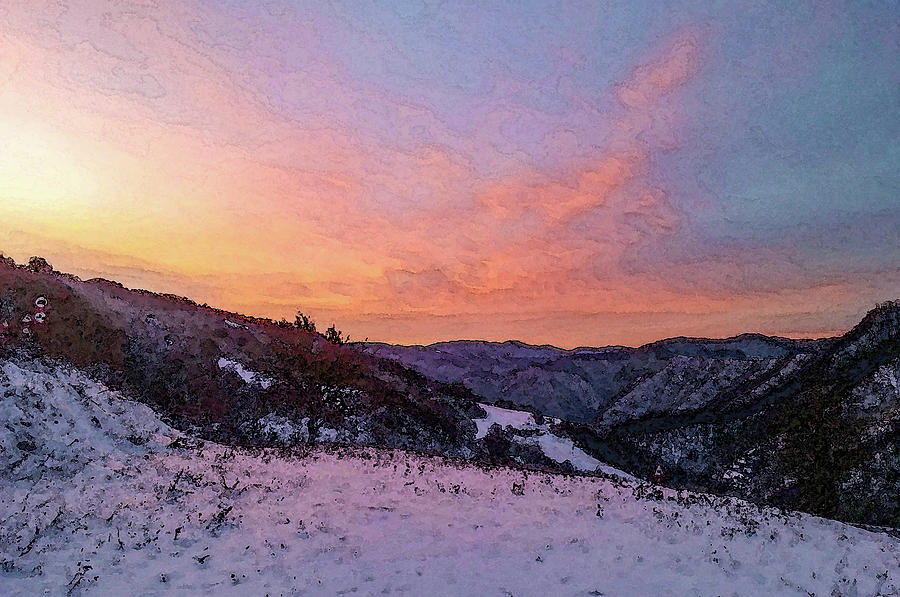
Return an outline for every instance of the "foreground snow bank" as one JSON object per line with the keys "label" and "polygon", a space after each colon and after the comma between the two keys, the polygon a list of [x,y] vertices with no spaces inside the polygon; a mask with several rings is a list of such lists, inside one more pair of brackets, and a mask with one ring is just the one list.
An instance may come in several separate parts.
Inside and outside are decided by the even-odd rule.
{"label": "foreground snow bank", "polygon": [[728,499],[658,490],[596,478],[569,477],[503,469],[486,469],[386,450],[316,451],[302,455],[269,451],[249,453],[191,439],[167,427],[147,407],[127,401],[73,371],[33,363],[0,363],[0,447],[0,595],[330,595],[349,594],[466,595],[895,595],[900,589],[898,542],[891,537],[808,516],[786,516]]}

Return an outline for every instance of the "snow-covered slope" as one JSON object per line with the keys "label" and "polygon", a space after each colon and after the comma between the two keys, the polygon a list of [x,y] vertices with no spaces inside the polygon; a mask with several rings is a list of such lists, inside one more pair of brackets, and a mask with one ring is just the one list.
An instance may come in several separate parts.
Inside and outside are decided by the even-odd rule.
{"label": "snow-covered slope", "polygon": [[395,451],[318,449],[311,452],[240,451],[187,437],[165,425],[145,406],[125,400],[73,370],[37,361],[0,362],[0,471],[0,593],[4,595],[328,595],[353,594],[462,595],[896,595],[900,590],[900,544],[892,537],[809,516],[788,516],[732,500],[593,478],[569,477],[499,468],[483,470],[470,465]]}

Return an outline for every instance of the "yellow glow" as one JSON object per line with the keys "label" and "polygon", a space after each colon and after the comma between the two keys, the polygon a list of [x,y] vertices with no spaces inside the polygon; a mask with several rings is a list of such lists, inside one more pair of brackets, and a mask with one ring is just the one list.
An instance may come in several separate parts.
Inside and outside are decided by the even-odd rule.
{"label": "yellow glow", "polygon": [[63,135],[46,125],[25,120],[18,116],[8,114],[0,118],[0,205],[1,209],[21,212],[24,207],[27,211],[64,210],[74,207],[90,207],[99,190],[97,176],[84,163],[84,156],[74,144],[67,142]]}

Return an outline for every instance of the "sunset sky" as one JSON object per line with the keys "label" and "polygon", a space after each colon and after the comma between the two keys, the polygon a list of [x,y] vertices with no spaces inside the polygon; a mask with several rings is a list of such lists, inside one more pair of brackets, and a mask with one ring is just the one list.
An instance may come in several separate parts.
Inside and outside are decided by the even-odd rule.
{"label": "sunset sky", "polygon": [[799,337],[829,335],[849,329],[875,302],[900,297],[900,23],[896,2],[320,2],[68,1],[3,0],[0,4],[0,250],[20,262],[41,254],[59,270],[179,295],[251,315],[292,319],[298,308],[326,326],[333,321],[352,338],[411,343],[466,338],[577,345],[638,344],[674,335],[726,336],[748,331]]}

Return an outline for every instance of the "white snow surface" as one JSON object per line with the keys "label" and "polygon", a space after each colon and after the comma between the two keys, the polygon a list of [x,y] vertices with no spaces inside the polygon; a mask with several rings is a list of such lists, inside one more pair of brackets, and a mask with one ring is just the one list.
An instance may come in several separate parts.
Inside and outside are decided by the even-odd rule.
{"label": "white snow surface", "polygon": [[235,322],[232,321],[226,318],[224,322],[227,326],[232,328],[235,329],[240,329],[249,330],[248,326]]}
{"label": "white snow surface", "polygon": [[528,412],[520,411],[479,403],[479,406],[483,408],[487,413],[487,417],[482,419],[474,419],[477,427],[476,439],[483,438],[487,433],[490,427],[496,423],[504,427],[512,427],[524,430],[538,430],[547,426],[537,425],[533,414]]}
{"label": "white snow surface", "polygon": [[575,445],[571,439],[555,435],[550,429],[550,425],[560,423],[559,419],[544,417],[544,424],[538,425],[532,413],[478,403],[488,413],[486,418],[474,420],[477,428],[476,439],[483,438],[493,424],[534,432],[530,437],[514,437],[515,441],[525,444],[534,444],[540,447],[544,454],[550,459],[560,463],[569,460],[576,470],[592,472],[597,471],[617,475],[623,478],[636,481],[634,477],[625,472],[605,464],[589,455]]}
{"label": "white snow surface", "polygon": [[383,450],[243,451],[191,438],[166,426],[148,407],[129,401],[73,370],[41,362],[0,362],[0,471],[0,595],[218,595],[415,595],[616,596],[897,595],[900,590],[900,545],[893,537],[806,515],[787,515],[731,499],[664,490],[606,479],[556,475],[501,468],[481,469],[464,463]]}
{"label": "white snow surface", "polygon": [[217,362],[219,368],[225,370],[232,370],[245,382],[249,384],[255,384],[265,389],[269,387],[274,383],[273,380],[259,373],[246,369],[241,363],[228,359],[224,357],[220,357]]}
{"label": "white snow surface", "polygon": [[277,442],[286,445],[291,445],[307,441],[309,437],[308,425],[310,421],[308,417],[303,418],[301,421],[297,422],[289,418],[270,413],[259,420],[260,428],[260,432],[265,436],[271,437]]}

